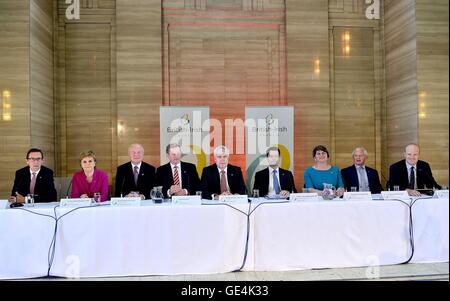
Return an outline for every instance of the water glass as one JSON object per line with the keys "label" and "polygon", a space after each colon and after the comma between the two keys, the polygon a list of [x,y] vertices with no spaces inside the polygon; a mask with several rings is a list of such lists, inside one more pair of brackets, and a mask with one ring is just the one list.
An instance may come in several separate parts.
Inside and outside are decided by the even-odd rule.
{"label": "water glass", "polygon": [[26,202],[27,207],[34,207],[34,195],[32,194],[27,194],[26,200],[25,204]]}
{"label": "water glass", "polygon": [[101,193],[99,192],[95,192],[94,195],[94,202],[96,203],[100,203],[101,201]]}
{"label": "water glass", "polygon": [[252,197],[255,198],[259,198],[259,190],[257,189],[253,189],[253,192]]}
{"label": "water glass", "polygon": [[351,192],[357,192],[357,187],[353,186],[351,188]]}
{"label": "water glass", "polygon": [[394,185],[393,187],[393,191],[399,191],[400,190],[399,187],[400,189],[399,185]]}

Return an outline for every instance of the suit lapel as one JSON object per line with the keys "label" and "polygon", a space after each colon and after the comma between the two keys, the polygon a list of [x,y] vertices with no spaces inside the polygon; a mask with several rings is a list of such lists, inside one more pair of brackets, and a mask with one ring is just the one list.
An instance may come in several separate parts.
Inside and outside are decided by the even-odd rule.
{"label": "suit lapel", "polygon": [[185,165],[180,160],[180,169],[181,175],[180,173],[182,188],[184,187],[184,189],[188,189],[187,186],[189,180],[187,178],[187,170],[185,169]]}
{"label": "suit lapel", "polygon": [[234,177],[234,170],[228,166],[227,171],[227,177],[228,185],[230,189],[230,193],[232,190],[232,185]]}
{"label": "suit lapel", "polygon": [[287,185],[286,184],[286,175],[285,171],[280,168],[279,169],[280,186],[281,191],[282,190],[287,190],[285,189]]}
{"label": "suit lapel", "polygon": [[264,171],[263,177],[263,181],[262,185],[264,185],[261,187],[265,187],[267,190],[268,192],[269,186],[269,167],[267,167]]}
{"label": "suit lapel", "polygon": [[167,181],[169,182],[169,188],[172,184],[173,186],[173,177],[172,168],[170,162],[166,164]]}
{"label": "suit lapel", "polygon": [[371,177],[372,179],[372,172],[370,168],[366,167],[366,171],[368,180],[369,187],[370,187],[374,186],[370,184],[372,184]]}
{"label": "suit lapel", "polygon": [[217,164],[215,164],[212,166],[212,170],[211,175],[214,186],[212,187],[216,190],[220,192],[220,175],[219,173]]}
{"label": "suit lapel", "polygon": [[354,184],[355,182],[356,187],[359,187],[359,180],[358,178],[357,169],[355,165],[353,165],[351,170],[352,172],[352,176]]}
{"label": "suit lapel", "polygon": [[406,160],[403,160],[401,166],[401,168],[403,176],[404,186],[407,187],[408,187],[409,178],[408,175],[408,170],[406,164]]}

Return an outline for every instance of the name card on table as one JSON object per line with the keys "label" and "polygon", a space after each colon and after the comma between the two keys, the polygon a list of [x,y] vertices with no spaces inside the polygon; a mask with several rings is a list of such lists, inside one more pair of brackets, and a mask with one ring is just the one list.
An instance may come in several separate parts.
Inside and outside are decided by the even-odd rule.
{"label": "name card on table", "polygon": [[436,190],[434,193],[434,197],[440,198],[444,198],[448,199],[449,197],[449,190]]}
{"label": "name card on table", "polygon": [[9,201],[7,200],[0,200],[0,210],[3,209],[7,209],[9,206]]}
{"label": "name card on table", "polygon": [[200,195],[187,195],[185,196],[172,196],[172,202],[173,204],[186,205],[201,205],[202,203],[202,199]]}
{"label": "name card on table", "polygon": [[141,206],[141,197],[122,197],[124,198],[116,197],[112,197],[111,200],[110,205],[113,206],[137,206]]}
{"label": "name card on table", "polygon": [[289,197],[289,199],[291,202],[295,202],[312,201],[319,201],[319,198],[317,193],[291,193]]}
{"label": "name card on table", "polygon": [[360,201],[370,201],[372,200],[372,196],[370,191],[366,191],[362,192],[345,192],[344,194],[344,198],[345,200]]}
{"label": "name card on table", "polygon": [[93,199],[89,198],[62,198],[60,201],[60,206],[63,207],[88,207],[92,205]]}
{"label": "name card on table", "polygon": [[219,202],[226,203],[236,204],[239,203],[248,203],[248,196],[246,195],[225,195],[223,196],[219,196]]}
{"label": "name card on table", "polygon": [[381,194],[384,200],[396,199],[405,200],[409,200],[410,198],[406,190],[402,190],[404,191],[382,191]]}

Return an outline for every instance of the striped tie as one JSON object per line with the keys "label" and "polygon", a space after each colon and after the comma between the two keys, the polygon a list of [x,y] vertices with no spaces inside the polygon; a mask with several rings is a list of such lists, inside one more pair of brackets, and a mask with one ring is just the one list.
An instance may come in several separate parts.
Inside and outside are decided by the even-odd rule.
{"label": "striped tie", "polygon": [[174,185],[179,186],[180,184],[180,182],[178,170],[178,166],[176,166],[178,165],[174,166],[173,176],[174,180]]}

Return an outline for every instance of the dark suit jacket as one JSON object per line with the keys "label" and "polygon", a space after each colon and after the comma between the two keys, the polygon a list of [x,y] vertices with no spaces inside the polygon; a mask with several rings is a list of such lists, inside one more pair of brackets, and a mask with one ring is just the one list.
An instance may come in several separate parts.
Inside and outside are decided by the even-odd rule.
{"label": "dark suit jacket", "polygon": [[117,167],[117,170],[115,184],[115,197],[125,196],[132,191],[138,191],[146,197],[146,199],[150,199],[150,193],[153,187],[156,186],[155,175],[155,167],[147,163],[142,162],[139,172],[137,186],[135,185],[134,181],[134,177],[133,170],[131,162],[129,162],[124,164]]}
{"label": "dark suit jacket", "polygon": [[[202,194],[202,198],[207,199],[212,199],[212,194],[220,194],[220,176],[217,165],[215,164],[204,168],[202,173],[201,182]],[[246,188],[243,177],[242,172],[240,167],[235,166],[228,164],[227,169],[227,177],[228,185],[230,189],[232,194],[246,194]]]}
{"label": "dark suit jacket", "polygon": [[[190,195],[195,195],[195,192],[200,189],[199,185],[200,181],[196,167],[194,164],[185,162],[180,162],[181,166],[181,183],[183,189],[187,189]],[[156,173],[156,180],[159,186],[163,186],[163,192],[165,197],[168,198],[167,192],[173,184],[173,174],[171,168],[170,162],[157,168]]]}
{"label": "dark suit jacket", "polygon": [[[406,160],[402,160],[395,163],[390,166],[389,175],[389,186],[392,191],[393,186],[398,185],[402,191],[408,187],[408,171],[406,165]],[[439,189],[442,187],[438,184],[437,184],[432,175],[431,169],[428,163],[424,161],[418,160],[416,168],[417,185],[418,189],[422,189],[426,187],[431,189],[431,188],[435,187]]]}
{"label": "dark suit jacket", "polygon": [[[352,165],[341,170],[341,174],[343,178],[344,184],[347,191],[351,191],[351,186],[356,187],[359,191],[359,184],[357,171],[355,165]],[[376,194],[380,193],[382,190],[382,188],[377,170],[371,168],[365,165],[366,174],[367,172],[368,182],[371,193]]]}
{"label": "dark suit jacket", "polygon": [[[46,167],[42,166],[37,176],[36,181],[34,192],[35,196],[34,201],[38,203],[39,202],[52,202],[56,201],[57,195],[54,183],[53,171]],[[25,196],[30,193],[29,189],[31,180],[30,170],[28,166],[23,168],[16,171],[15,176],[14,184],[12,190],[11,195],[14,196],[16,191],[23,196]]]}
{"label": "dark suit jacket", "polygon": [[[269,166],[267,168],[257,172],[255,175],[255,179],[253,189],[258,189],[261,197],[268,195],[269,183]],[[294,179],[292,173],[288,170],[283,169],[279,168],[279,172],[280,186],[281,190],[285,190],[296,193],[297,191],[295,187]]]}

